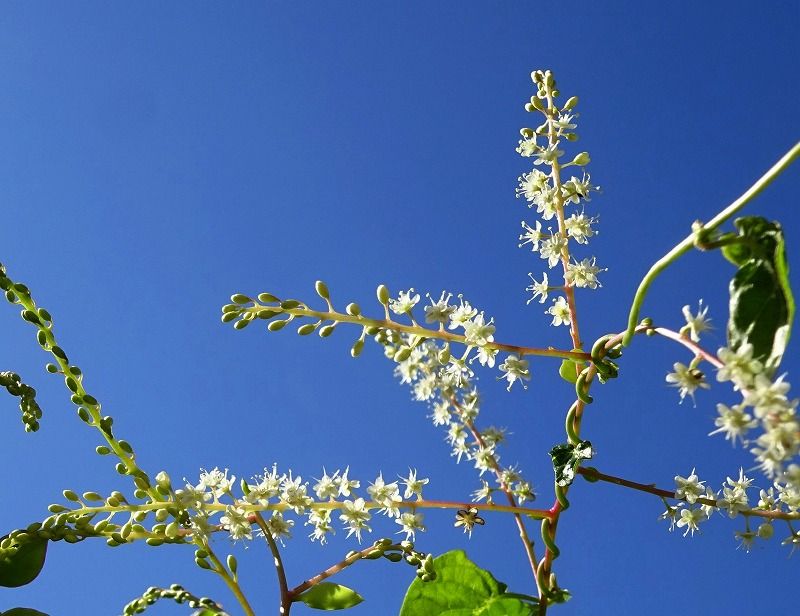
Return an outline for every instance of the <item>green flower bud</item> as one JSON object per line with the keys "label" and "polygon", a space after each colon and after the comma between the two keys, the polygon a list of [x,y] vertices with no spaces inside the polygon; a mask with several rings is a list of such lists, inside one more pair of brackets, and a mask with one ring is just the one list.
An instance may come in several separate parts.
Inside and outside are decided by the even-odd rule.
{"label": "green flower bud", "polygon": [[316,330],[317,324],[305,324],[300,326],[296,332],[300,335],[306,335],[310,334]]}
{"label": "green flower bud", "polygon": [[83,493],[83,499],[87,501],[94,501],[99,502],[105,500],[99,493],[93,492],[88,491]]}
{"label": "green flower bud", "polygon": [[299,300],[288,299],[290,300],[285,300],[280,303],[280,307],[284,310],[288,310],[290,309],[297,308],[300,304]]}
{"label": "green flower bud", "polygon": [[403,347],[397,351],[394,355],[393,359],[397,362],[401,362],[407,360],[413,350],[409,347]]}
{"label": "green flower bud", "polygon": [[226,312],[222,314],[221,319],[222,323],[227,323],[236,319],[239,315],[239,313],[231,312]]}
{"label": "green flower bud", "polygon": [[330,299],[328,286],[323,282],[318,280],[315,284],[315,289],[318,295],[322,298],[327,300]]}
{"label": "green flower bud", "polygon": [[80,406],[77,410],[80,419],[86,423],[91,423],[91,417],[89,413],[86,408]]}
{"label": "green flower bud", "polygon": [[164,541],[163,539],[155,537],[151,537],[146,539],[146,544],[150,546],[157,547],[161,545],[163,545]]}
{"label": "green flower bud", "polygon": [[246,304],[252,301],[249,297],[243,294],[235,294],[231,296],[231,301],[235,304],[240,304],[238,305]]}
{"label": "green flower bud", "polygon": [[234,323],[234,328],[238,330],[244,329],[244,328],[248,326],[251,321],[246,319],[242,319]]}
{"label": "green flower bud", "polygon": [[165,533],[166,536],[172,539],[177,537],[179,534],[180,526],[175,520],[166,526]]}
{"label": "green flower bud", "polygon": [[171,486],[171,480],[169,476],[166,472],[162,470],[155,476],[155,480],[157,487],[164,488],[165,490],[169,490]]}
{"label": "green flower bud", "polygon": [[359,356],[363,350],[364,344],[364,340],[359,338],[353,345],[351,349],[351,355],[354,359]]}
{"label": "green flower bud", "polygon": [[48,507],[48,511],[49,511],[54,514],[55,514],[63,512],[70,510],[68,508],[62,505],[58,504],[50,504]]}
{"label": "green flower bud", "polygon": [[64,490],[62,493],[65,499],[75,502],[80,502],[80,498],[78,496],[74,491],[70,490]]}
{"label": "green flower bud", "polygon": [[572,164],[580,166],[584,166],[590,163],[590,157],[588,152],[581,152],[573,158]]}
{"label": "green flower bud", "polygon": [[766,540],[772,537],[774,532],[774,528],[772,524],[767,522],[768,523],[763,523],[758,527],[757,532],[758,537]]}
{"label": "green flower bud", "polygon": [[355,303],[349,303],[346,307],[346,314],[353,316],[358,316],[362,313],[359,305]]}
{"label": "green flower bud", "polygon": [[228,555],[226,561],[228,569],[230,570],[232,574],[236,575],[238,567],[237,561],[234,555],[230,554],[232,555]]}
{"label": "green flower bud", "polygon": [[389,301],[390,295],[389,288],[382,284],[377,287],[376,293],[378,301],[383,305],[387,305]]}
{"label": "green flower bud", "polygon": [[258,298],[259,302],[264,303],[276,302],[280,299],[269,293],[264,293],[259,293]]}
{"label": "green flower bud", "polygon": [[521,136],[525,138],[531,138],[534,136],[534,132],[532,129],[528,128],[521,128],[520,131]]}
{"label": "green flower bud", "polygon": [[41,330],[40,329],[37,333],[37,341],[39,345],[46,349],[48,343],[47,336],[45,332]]}
{"label": "green flower bud", "polygon": [[268,330],[272,332],[276,332],[282,329],[289,321],[288,319],[286,320],[281,320],[273,321],[268,324]]}
{"label": "green flower bud", "polygon": [[390,552],[392,553],[386,553],[385,552],[384,557],[391,562],[395,562],[393,563],[399,562],[403,559],[403,555],[400,553],[394,552]]}
{"label": "green flower bud", "polygon": [[320,338],[325,338],[331,335],[335,329],[335,324],[330,324],[332,325],[327,325],[320,328],[319,333]]}
{"label": "green flower bud", "polygon": [[564,105],[563,110],[570,110],[572,109],[578,104],[579,100],[577,96],[572,96],[574,97],[571,97],[566,101]]}
{"label": "green flower bud", "polygon": [[59,368],[55,364],[49,363],[47,364],[46,364],[45,368],[47,372],[53,374],[58,372]]}
{"label": "green flower bud", "polygon": [[[198,567],[209,570],[213,568],[211,566],[206,560],[202,559],[195,559],[195,562]],[[150,540],[148,538],[148,544]]]}

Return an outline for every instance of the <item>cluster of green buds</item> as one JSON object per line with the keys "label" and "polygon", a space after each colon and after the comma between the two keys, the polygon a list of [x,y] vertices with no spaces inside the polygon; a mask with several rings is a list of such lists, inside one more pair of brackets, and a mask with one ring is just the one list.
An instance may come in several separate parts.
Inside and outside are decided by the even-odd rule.
{"label": "cluster of green buds", "polygon": [[390,538],[379,538],[369,548],[359,551],[351,551],[345,556],[345,560],[355,559],[376,560],[383,558],[393,563],[404,562],[416,568],[416,576],[425,582],[437,579],[432,555],[416,551],[412,542],[406,540],[398,542]]}
{"label": "cluster of green buds", "polygon": [[24,383],[19,375],[13,372],[0,372],[0,386],[5,387],[9,394],[20,398],[19,406],[22,413],[22,420],[26,432],[36,432],[39,428],[39,421],[42,416],[42,411],[35,399],[36,392],[34,388]]}
{"label": "cluster of green buds", "polygon": [[170,600],[180,604],[186,604],[192,608],[198,608],[199,611],[195,612],[192,616],[210,616],[214,615],[225,616],[223,608],[211,599],[206,597],[198,597],[177,584],[173,584],[169,588],[151,587],[147,589],[143,595],[128,603],[123,610],[123,616],[130,616],[143,613],[146,609],[162,599]]}

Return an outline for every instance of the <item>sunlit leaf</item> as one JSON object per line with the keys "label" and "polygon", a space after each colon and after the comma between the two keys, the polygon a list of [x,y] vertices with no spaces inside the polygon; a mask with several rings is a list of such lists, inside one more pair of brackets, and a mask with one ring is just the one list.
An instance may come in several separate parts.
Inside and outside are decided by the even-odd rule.
{"label": "sunlit leaf", "polygon": [[311,608],[323,610],[343,610],[357,605],[363,601],[363,597],[353,590],[345,586],[338,584],[326,582],[322,582],[314,586],[299,596],[296,600],[304,603]]}
{"label": "sunlit leaf", "polygon": [[24,543],[9,557],[0,561],[0,586],[9,587],[16,587],[28,584],[38,576],[44,565],[48,542],[46,539],[32,538]]}

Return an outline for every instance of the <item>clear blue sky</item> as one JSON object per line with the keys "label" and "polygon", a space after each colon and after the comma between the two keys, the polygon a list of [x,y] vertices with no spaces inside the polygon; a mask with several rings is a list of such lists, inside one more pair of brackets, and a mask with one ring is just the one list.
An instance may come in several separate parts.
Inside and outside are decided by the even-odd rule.
{"label": "clear blue sky", "polygon": [[[0,18],[0,188],[3,198],[0,259],[54,316],[57,336],[147,470],[195,480],[200,468],[227,467],[238,477],[254,475],[274,462],[307,478],[347,465],[364,486],[381,471],[389,478],[415,467],[430,480],[427,497],[460,500],[478,486],[472,467],[453,464],[441,433],[395,379],[377,347],[355,361],[347,351],[358,333],[341,328],[328,340],[254,328],[237,333],[219,322],[218,310],[232,292],[267,292],[313,300],[315,279],[326,280],[339,306],[354,300],[377,315],[374,287],[461,292],[496,319],[498,340],[521,344],[566,346],[566,331],[550,328],[538,302],[526,307],[527,271],[542,271],[538,257],[516,247],[520,221],[528,212],[513,195],[517,176],[529,166],[514,153],[519,128],[531,121],[521,106],[533,92],[529,71],[552,68],[565,95],[580,95],[580,147],[592,153],[591,177],[604,188],[589,206],[602,222],[592,248],[604,268],[603,289],[578,296],[587,341],[622,328],[635,285],[649,264],[684,236],[695,218],[708,218],[742,192],[800,137],[797,2],[579,2],[549,5],[529,2],[5,3]],[[666,530],[657,498],[608,486],[578,483],[559,527],[558,579],[575,597],[553,614],[633,614],[786,612],[800,563],[776,539],[747,555],[732,536],[742,523],[718,516],[691,540]],[[720,438],[709,439],[717,401],[735,399],[719,385],[681,407],[663,375],[688,354],[660,340],[646,339],[625,353],[620,379],[598,389],[583,425],[601,470],[666,487],[693,467],[716,487],[753,458]],[[27,327],[7,304],[0,315],[0,369],[17,371],[37,389],[45,414],[39,434],[23,434],[13,398],[0,397],[0,459],[5,470],[0,523],[3,532],[41,518],[63,489],[107,491],[129,487],[94,450],[99,438],[78,421],[60,380],[44,373],[45,358]],[[52,544],[44,573],[28,588],[0,589],[0,610],[23,604],[57,616],[113,614],[150,585],[178,584],[237,608],[221,582],[193,566],[190,547],[119,547],[87,541],[77,546]],[[480,372],[485,421],[505,426],[513,433],[503,459],[520,463],[545,508],[552,502],[552,472],[546,451],[563,439],[563,413],[574,392],[554,375],[558,364],[536,359],[530,388],[507,393],[491,371]],[[516,591],[530,592],[532,583],[510,519],[496,515],[468,541],[446,514],[430,514],[417,547],[433,553],[459,547]],[[659,322],[679,326],[681,306],[705,298],[717,327],[707,343],[713,350],[724,341],[727,265],[719,255],[690,255],[661,278],[644,310]],[[395,615],[413,572],[406,566],[366,562],[340,577],[368,599],[352,614]],[[791,265],[798,271],[800,170],[794,167],[748,209],[785,223]],[[284,554],[295,584],[337,560],[353,546],[340,533],[326,548],[310,543],[300,527]],[[242,583],[263,614],[276,613],[277,590],[266,549],[256,543],[239,553]],[[796,338],[784,366],[799,375]],[[158,605],[152,614],[188,614],[174,605]],[[394,524],[375,522],[376,537],[395,532]]]}

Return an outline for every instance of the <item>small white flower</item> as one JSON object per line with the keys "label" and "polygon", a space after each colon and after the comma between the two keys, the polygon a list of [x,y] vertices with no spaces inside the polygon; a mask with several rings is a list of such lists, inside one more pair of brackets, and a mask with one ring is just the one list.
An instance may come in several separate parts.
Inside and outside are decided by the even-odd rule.
{"label": "small white flower", "polygon": [[521,248],[526,244],[530,243],[533,251],[536,252],[539,248],[539,243],[551,234],[541,231],[541,223],[537,220],[535,223],[535,228],[531,228],[524,220],[521,224],[525,232],[519,236],[520,243],[519,246]]}
{"label": "small white flower", "polygon": [[571,320],[569,307],[566,299],[561,295],[548,309],[546,313],[551,315],[553,318],[551,325],[555,326],[564,325],[570,325]]}
{"label": "small white flower", "polygon": [[409,512],[404,512],[394,521],[401,526],[401,530],[397,534],[406,533],[406,540],[414,541],[416,531],[424,531],[425,528],[422,522],[423,520],[423,515],[419,513]]}
{"label": "small white flower", "polygon": [[395,314],[400,315],[410,313],[414,306],[419,302],[420,298],[419,294],[414,294],[414,289],[412,287],[407,291],[400,292],[397,299],[390,299],[390,308]]}
{"label": "small white flower", "polygon": [[556,162],[558,158],[564,154],[564,151],[558,149],[556,143],[545,148],[540,148],[536,155],[536,160],[534,161],[534,165],[538,165],[542,164],[551,165]]}
{"label": "small white flower", "polygon": [[588,288],[595,289],[601,286],[597,278],[597,274],[605,270],[604,268],[600,268],[595,265],[596,261],[595,257],[587,258],[579,262],[575,261],[567,266],[566,278],[567,282],[579,288]]}
{"label": "small white flower", "polygon": [[526,200],[530,203],[534,202],[539,192],[543,190],[547,187],[548,178],[547,174],[535,169],[529,173],[524,174],[518,178],[519,185],[516,191],[516,197],[524,196]]}
{"label": "small white flower", "polygon": [[492,504],[492,493],[496,490],[490,487],[489,483],[486,481],[481,479],[482,487],[472,493],[472,498],[473,502],[479,502],[484,499],[488,504]]}
{"label": "small white flower", "polygon": [[[508,382],[507,390],[509,391],[514,383],[518,380],[523,381],[530,380],[531,376],[528,366],[530,362],[519,358],[511,353],[499,367],[504,373],[501,378],[505,378]],[[526,388],[524,382],[522,387]]]}
{"label": "small white flower", "polygon": [[482,346],[494,340],[493,335],[495,329],[492,318],[487,324],[485,321],[483,311],[472,319],[464,324],[464,334],[466,343],[471,345]]}
{"label": "small white flower", "polygon": [[679,388],[680,402],[682,402],[688,394],[694,402],[694,392],[699,388],[709,389],[709,384],[705,382],[704,376],[702,372],[695,368],[690,368],[677,361],[673,366],[674,372],[667,374],[665,380],[673,386]]}
{"label": "small white flower", "polygon": [[376,479],[367,489],[367,492],[376,505],[378,505],[385,514],[390,517],[395,517],[399,516],[398,503],[402,502],[402,498],[399,492],[399,488],[396,482],[386,484],[381,473]]}
{"label": "small white flower", "polygon": [[737,439],[744,442],[744,437],[749,430],[757,426],[758,422],[752,418],[752,416],[745,412],[746,405],[742,404],[729,407],[720,403],[716,405],[719,417],[715,419],[715,424],[717,429],[709,433],[709,436],[721,432],[725,434],[725,440],[731,440],[734,445]]}
{"label": "small white flower", "polygon": [[349,469],[349,465],[345,470],[341,476],[339,480],[339,494],[342,496],[349,497],[354,489],[360,488],[360,481],[356,480],[350,480],[348,477]]}
{"label": "small white flower", "polygon": [[536,145],[535,137],[533,138],[520,140],[516,152],[524,157],[528,157],[532,156],[536,153],[540,146]]}
{"label": "small white flower", "polygon": [[459,295],[460,304],[456,307],[450,315],[450,323],[448,327],[450,329],[454,329],[460,326],[464,326],[474,317],[478,314],[478,310],[471,306],[469,302],[464,301],[463,297]]}
{"label": "small white flower", "polygon": [[229,492],[235,480],[234,476],[228,477],[228,468],[224,472],[215,467],[211,472],[207,471],[203,469],[199,479],[199,483],[196,490],[210,490],[215,501],[224,494]]}
{"label": "small white flower", "polygon": [[553,268],[561,261],[563,251],[567,246],[568,240],[559,233],[554,233],[551,237],[541,242],[539,252],[541,258],[546,259],[548,263],[548,267]]}
{"label": "small white flower", "polygon": [[679,528],[686,526],[686,530],[684,533],[684,537],[691,532],[692,537],[695,531],[699,530],[699,523],[705,519],[704,512],[699,508],[694,509],[683,509],[680,513],[680,518],[677,522],[676,526]]}
{"label": "small white flower", "polygon": [[431,305],[425,307],[425,319],[426,323],[432,323],[436,322],[441,323],[447,323],[453,310],[455,310],[455,307],[449,305],[449,301],[452,296],[453,295],[442,290],[442,293],[439,300],[435,302],[432,297],[428,295]]}
{"label": "small white flower", "polygon": [[587,217],[583,212],[579,214],[573,214],[564,221],[568,236],[574,239],[578,244],[586,244],[589,238],[596,234],[591,225],[597,222],[596,218]]}
{"label": "small white flower", "polygon": [[327,541],[327,537],[328,533],[336,533],[331,523],[331,510],[325,509],[313,509],[309,512],[308,519],[304,525],[311,525],[315,528],[309,536],[312,542],[318,540],[323,546]]}
{"label": "small white flower", "polygon": [[360,544],[361,541],[361,532],[365,530],[370,533],[371,529],[367,524],[371,517],[364,498],[357,498],[355,501],[345,500],[341,510],[340,519],[348,529],[347,538],[355,534]]}
{"label": "small white flower", "polygon": [[763,371],[764,367],[761,362],[753,358],[753,348],[751,344],[745,343],[740,346],[735,352],[725,348],[720,348],[717,353],[719,358],[724,364],[717,372],[717,378],[718,382],[733,381],[736,389],[746,389],[757,375]]}
{"label": "small white flower", "polygon": [[332,476],[328,476],[324,468],[323,470],[323,477],[317,481],[313,488],[319,500],[334,500],[339,494],[338,470]]}
{"label": "small white flower", "polygon": [[539,303],[544,303],[550,290],[547,272],[543,272],[543,281],[538,282],[534,279],[532,273],[528,274],[532,281],[532,284],[526,287],[526,291],[531,291],[533,295],[526,303],[529,304],[540,296]]}
{"label": "small white flower", "polygon": [[689,477],[685,478],[680,476],[675,476],[675,480],[677,487],[675,494],[675,498],[685,500],[690,504],[694,504],[699,497],[703,496],[705,488],[693,469]]}
{"label": "small white flower", "polygon": [[689,331],[691,340],[695,342],[699,342],[701,333],[708,330],[712,329],[710,323],[711,319],[706,317],[708,310],[708,306],[703,306],[702,298],[699,302],[698,310],[696,314],[692,314],[689,304],[683,307],[682,311],[687,323],[686,327]]}
{"label": "small white flower", "polygon": [[220,522],[224,529],[229,532],[233,540],[246,539],[252,539],[251,524],[248,518],[247,512],[242,508],[232,505],[227,505],[225,511],[225,515],[220,518]]}
{"label": "small white flower", "polygon": [[413,470],[409,469],[409,474],[406,478],[401,477],[402,482],[406,487],[403,496],[404,499],[408,499],[415,495],[418,500],[422,500],[422,492],[423,486],[429,483],[429,479],[418,479],[416,469]]}
{"label": "small white flower", "polygon": [[294,520],[285,520],[281,512],[275,511],[272,515],[270,519],[266,521],[267,527],[273,539],[277,539],[283,546],[283,538],[291,538],[291,529],[295,524]]}

